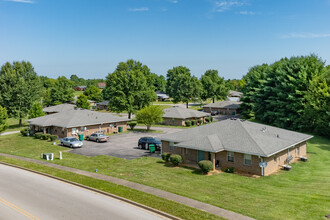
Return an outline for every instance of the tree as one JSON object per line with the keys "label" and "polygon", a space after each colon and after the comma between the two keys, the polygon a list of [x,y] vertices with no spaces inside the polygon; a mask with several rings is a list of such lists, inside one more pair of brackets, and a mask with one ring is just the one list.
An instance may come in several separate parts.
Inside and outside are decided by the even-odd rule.
{"label": "tree", "polygon": [[164,76],[162,75],[158,76],[157,74],[152,74],[153,82],[154,88],[155,86],[155,91],[165,92],[166,86],[166,80]]}
{"label": "tree", "polygon": [[41,84],[39,78],[35,72],[33,67],[31,63],[23,61],[21,62],[14,62],[11,64],[8,62],[4,64],[1,68],[0,75],[0,105],[6,107],[9,117],[14,117],[19,119],[19,125],[22,126],[22,118],[26,117],[28,113],[34,102],[39,101],[41,94]]}
{"label": "tree", "polygon": [[102,95],[105,100],[109,100],[109,109],[115,112],[128,111],[128,117],[131,118],[131,114],[149,105],[153,101],[157,98],[154,89],[151,78],[152,78],[149,68],[141,63],[131,59],[126,62],[120,62],[115,70],[112,74],[108,74],[106,82],[106,87],[102,90]]}
{"label": "tree", "polygon": [[43,116],[45,115],[45,112],[43,112],[43,109],[40,103],[41,102],[37,102],[33,104],[32,107],[29,112],[29,119]]}
{"label": "tree", "polygon": [[251,68],[250,69],[248,73],[243,77],[243,79],[246,83],[244,87],[243,87],[241,91],[243,92],[243,97],[241,97],[242,104],[240,105],[241,113],[245,118],[250,118],[254,117],[254,112],[255,108],[254,107],[257,101],[257,94],[260,93],[261,88],[262,88],[266,78],[267,70],[270,67],[266,64],[261,64],[263,65],[258,65]]}
{"label": "tree", "polygon": [[73,101],[74,95],[74,91],[72,88],[73,85],[72,82],[65,77],[63,76],[59,77],[58,77],[54,84],[50,89],[49,96],[50,103],[46,103],[50,105],[55,105],[71,101]]}
{"label": "tree", "polygon": [[82,95],[79,96],[76,102],[76,106],[79,108],[88,109],[90,109],[90,102],[88,101],[88,97],[82,94]]}
{"label": "tree", "polygon": [[7,122],[6,121],[8,117],[6,108],[1,106],[0,107],[0,133],[5,130],[7,126]]}
{"label": "tree", "polygon": [[195,101],[199,99],[201,91],[201,84],[197,78],[193,76],[191,76],[190,71],[189,69],[185,67],[179,66],[180,67],[175,67],[172,69],[168,70],[167,77],[167,84],[166,91],[170,97],[172,97],[174,102],[176,103],[178,102],[182,102],[186,103],[188,109],[188,105],[189,101]]}
{"label": "tree", "polygon": [[226,84],[224,78],[220,77],[219,78],[218,71],[216,70],[207,70],[201,78],[202,90],[201,97],[204,101],[205,100],[211,97],[213,104],[217,98],[220,100],[225,99],[228,94],[228,90],[229,90],[226,86]]}
{"label": "tree", "polygon": [[88,97],[91,100],[93,100],[97,102],[101,102],[103,99],[101,95],[101,90],[97,87],[94,85],[90,85],[92,86],[87,87],[85,91],[84,90],[84,95]]}
{"label": "tree", "polygon": [[164,113],[161,107],[156,105],[153,105],[146,107],[137,112],[136,117],[137,121],[146,125],[147,126],[147,130],[149,130],[151,126],[157,123],[159,123],[163,121],[163,119],[162,117]]}

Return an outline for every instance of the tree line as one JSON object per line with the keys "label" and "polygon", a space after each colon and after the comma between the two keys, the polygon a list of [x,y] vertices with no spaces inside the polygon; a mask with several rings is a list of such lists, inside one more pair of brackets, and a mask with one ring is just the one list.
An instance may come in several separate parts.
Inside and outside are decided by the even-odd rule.
{"label": "tree line", "polygon": [[244,117],[249,118],[254,118],[264,123],[283,128],[299,131],[312,132],[319,135],[330,136],[330,67],[325,65],[324,61],[315,55],[304,56],[284,58],[270,65],[265,64],[252,67],[244,77],[245,85],[242,89],[243,95],[242,99],[241,111]]}

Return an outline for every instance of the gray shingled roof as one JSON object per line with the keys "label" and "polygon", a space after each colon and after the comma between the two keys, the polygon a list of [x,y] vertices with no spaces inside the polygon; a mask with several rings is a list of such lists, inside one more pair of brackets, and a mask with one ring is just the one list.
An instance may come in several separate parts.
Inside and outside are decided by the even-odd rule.
{"label": "gray shingled roof", "polygon": [[241,97],[243,94],[244,93],[232,90],[229,90],[229,96],[234,97]]}
{"label": "gray shingled roof", "polygon": [[174,107],[163,109],[164,113],[163,118],[173,118],[182,119],[195,118],[206,117],[208,114],[204,112],[194,110],[185,108],[178,107],[174,106]]}
{"label": "gray shingled roof", "polygon": [[104,113],[87,110],[78,109],[76,110],[72,110],[64,112],[56,113],[32,119],[27,120],[29,124],[34,125],[45,127],[50,126],[55,126],[67,128],[85,126],[91,125],[95,125],[107,123],[111,123],[129,121],[131,120],[122,117],[116,116],[110,113]]}
{"label": "gray shingled roof", "polygon": [[47,107],[42,110],[47,113],[52,112],[61,112],[65,111],[74,110],[74,109],[76,106],[72,104],[64,103],[59,105]]}
{"label": "gray shingled roof", "polygon": [[221,108],[238,109],[240,105],[243,102],[229,101],[219,101],[221,102],[212,103],[202,106],[204,107],[208,107]]}
{"label": "gray shingled roof", "polygon": [[109,101],[101,101],[103,102],[95,103],[98,105],[108,105]]}
{"label": "gray shingled roof", "polygon": [[160,140],[176,142],[175,146],[211,152],[219,152],[224,150],[268,157],[289,147],[313,137],[309,135],[275,127],[238,119],[236,120],[229,119],[226,120],[174,133],[165,135],[158,137]]}

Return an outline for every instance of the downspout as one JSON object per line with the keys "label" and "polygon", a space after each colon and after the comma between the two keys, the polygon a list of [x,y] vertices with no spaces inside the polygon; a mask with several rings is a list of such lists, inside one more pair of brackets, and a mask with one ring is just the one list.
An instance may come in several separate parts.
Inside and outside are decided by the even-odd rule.
{"label": "downspout", "polygon": [[[262,165],[261,170],[261,176],[264,176],[264,167]],[[263,158],[259,155],[258,157],[260,158],[261,162],[263,162]]]}

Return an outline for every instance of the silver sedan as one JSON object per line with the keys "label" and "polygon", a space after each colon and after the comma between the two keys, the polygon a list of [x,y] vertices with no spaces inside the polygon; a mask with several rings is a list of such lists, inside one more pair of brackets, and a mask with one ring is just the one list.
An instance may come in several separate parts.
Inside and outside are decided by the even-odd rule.
{"label": "silver sedan", "polygon": [[83,145],[83,142],[79,141],[77,138],[73,137],[67,137],[62,139],[61,140],[61,145],[63,146],[67,146],[71,148],[75,148],[84,146]]}

